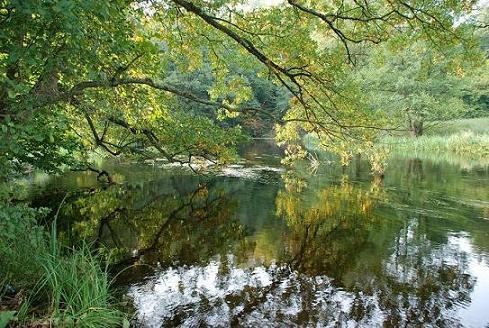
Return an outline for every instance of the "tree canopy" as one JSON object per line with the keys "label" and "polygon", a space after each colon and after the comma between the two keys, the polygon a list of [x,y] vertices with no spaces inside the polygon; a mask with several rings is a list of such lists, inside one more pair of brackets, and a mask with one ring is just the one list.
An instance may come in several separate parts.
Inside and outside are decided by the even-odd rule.
{"label": "tree canopy", "polygon": [[[329,150],[343,152],[353,144],[359,149],[368,145],[386,122],[377,113],[364,106],[359,86],[347,78],[352,66],[362,57],[366,46],[390,41],[401,47],[406,41],[421,40],[442,49],[456,45],[468,50],[477,47],[470,37],[475,29],[468,18],[476,7],[476,1],[401,0],[351,1],[309,1],[288,0],[276,6],[254,8],[244,1],[163,0],[159,1],[101,0],[0,0],[0,159],[3,171],[29,164],[51,172],[63,164],[72,165],[87,158],[87,151],[97,148],[113,155],[161,156],[170,161],[187,163],[198,157],[228,162],[236,155],[233,149],[244,135],[239,124],[221,124],[207,115],[188,110],[186,103],[201,104],[225,117],[268,117],[276,123],[278,141],[288,144],[288,155],[301,154],[300,138],[303,133],[314,133]],[[250,72],[277,85],[289,101],[285,113],[270,113],[270,109],[253,99],[256,93],[250,85]],[[210,87],[198,92],[188,84],[175,81],[175,72],[195,74],[205,66],[208,70]]]}
{"label": "tree canopy", "polygon": [[400,127],[407,130],[414,136],[422,136],[426,122],[441,121],[460,117],[469,110],[468,102],[464,102],[464,98],[477,93],[477,88],[473,85],[470,72],[473,65],[481,61],[468,58],[469,54],[455,48],[442,54],[430,49],[425,42],[418,42],[405,47],[401,52],[394,52],[387,47],[381,47],[372,52],[367,65],[358,71],[358,78],[362,84],[364,92],[368,94],[369,104],[373,110],[384,112],[393,117],[398,117]]}

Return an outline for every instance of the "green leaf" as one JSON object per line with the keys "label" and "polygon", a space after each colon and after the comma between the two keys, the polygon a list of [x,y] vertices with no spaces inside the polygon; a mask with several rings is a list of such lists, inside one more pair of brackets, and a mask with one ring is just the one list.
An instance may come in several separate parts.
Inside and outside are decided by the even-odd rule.
{"label": "green leaf", "polygon": [[8,97],[11,98],[15,98],[16,96],[16,95],[15,91],[9,89],[8,92]]}
{"label": "green leaf", "polygon": [[0,311],[0,328],[6,328],[9,322],[15,318],[16,311]]}

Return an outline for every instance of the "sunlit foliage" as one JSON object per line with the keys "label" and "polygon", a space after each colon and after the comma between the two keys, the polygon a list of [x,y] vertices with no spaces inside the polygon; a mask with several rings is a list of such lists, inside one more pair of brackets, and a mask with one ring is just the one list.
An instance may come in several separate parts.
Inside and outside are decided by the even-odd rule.
{"label": "sunlit foliage", "polygon": [[[223,125],[189,113],[175,102],[181,99],[208,106],[223,118],[267,112],[260,106],[249,107],[253,91],[244,75],[231,67],[253,70],[263,78],[269,78],[289,93],[290,100],[288,113],[275,118],[280,142],[293,145],[288,155],[299,157],[303,154],[297,138],[305,131],[316,134],[324,148],[344,154],[355,153],[369,146],[379,128],[385,125],[382,117],[364,107],[358,88],[347,76],[366,44],[375,44],[391,40],[400,44],[420,39],[450,47],[456,44],[470,47],[470,30],[459,18],[469,15],[476,4],[472,1],[376,1],[364,4],[354,1],[287,1],[277,6],[250,8],[242,1],[196,1],[176,0],[135,2],[127,0],[105,1],[83,1],[57,0],[48,2],[4,0],[0,2],[0,113],[2,170],[8,171],[27,164],[52,171],[64,164],[72,167],[74,160],[86,162],[88,152],[97,149],[113,155],[138,154],[144,157],[162,157],[169,161],[187,163],[198,157],[213,161],[230,161],[234,156],[232,149],[241,137],[239,126]],[[187,87],[171,79],[171,72],[197,71],[206,62],[214,76],[205,96],[196,95]]]}

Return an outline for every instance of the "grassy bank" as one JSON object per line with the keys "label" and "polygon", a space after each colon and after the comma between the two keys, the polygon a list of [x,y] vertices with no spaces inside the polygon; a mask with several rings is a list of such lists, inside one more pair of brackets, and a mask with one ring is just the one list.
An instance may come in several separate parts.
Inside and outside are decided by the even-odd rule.
{"label": "grassy bank", "polygon": [[466,156],[473,159],[484,158],[489,156],[489,118],[478,118],[472,119],[455,120],[436,124],[424,135],[416,138],[405,136],[392,136],[383,138],[380,142],[380,145],[384,146],[392,152],[401,153],[407,153],[414,155],[417,153],[446,154],[451,154],[461,156]]}
{"label": "grassy bank", "polygon": [[98,257],[93,255],[89,247],[85,245],[77,249],[69,249],[58,244],[55,228],[50,233],[36,223],[40,212],[24,206],[0,206],[0,328],[8,326],[35,327],[121,327],[129,325],[124,313],[117,308],[113,295],[110,276]]}
{"label": "grassy bank", "polygon": [[405,152],[416,153],[420,152],[451,153],[458,155],[466,155],[472,158],[477,157],[484,157],[489,156],[489,134],[477,134],[468,130],[467,132],[460,132],[449,135],[427,135],[415,138],[409,137],[387,137],[382,140],[382,145],[385,145],[389,150],[397,152]]}
{"label": "grassy bank", "polygon": [[[475,167],[485,166],[489,166],[489,117],[483,118],[464,119],[441,122],[434,124],[427,129],[425,135],[416,138],[408,135],[406,132],[391,136],[386,136],[377,141],[373,150],[373,154],[386,154],[385,159],[381,158],[378,164],[381,171],[385,166],[389,159],[397,157],[414,157],[428,160],[436,162],[446,162],[469,170]],[[335,161],[339,160],[326,152],[322,151],[316,138],[311,135],[306,135],[303,140],[305,145],[308,150],[321,155],[322,159],[328,161]],[[371,170],[375,171],[375,162]]]}
{"label": "grassy bank", "polygon": [[430,128],[426,130],[426,135],[437,135],[435,136],[451,135],[467,131],[473,132],[475,134],[489,134],[489,117],[481,117],[483,118],[460,119],[443,122],[436,123]]}

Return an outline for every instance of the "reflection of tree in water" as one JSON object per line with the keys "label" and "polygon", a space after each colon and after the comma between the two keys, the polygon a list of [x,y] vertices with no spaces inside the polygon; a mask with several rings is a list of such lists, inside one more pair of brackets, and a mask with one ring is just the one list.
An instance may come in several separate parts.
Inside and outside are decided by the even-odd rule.
{"label": "reflection of tree in water", "polygon": [[[368,270],[354,272],[350,279],[353,283],[349,289],[355,292],[356,296],[350,315],[355,318],[363,318],[370,315],[373,308],[382,313],[384,326],[395,327],[408,325],[415,326],[433,325],[440,326],[457,326],[460,320],[457,316],[456,310],[470,302],[470,295],[476,280],[469,274],[468,255],[452,240],[465,238],[456,236],[443,245],[434,245],[429,239],[423,227],[419,224],[420,220],[413,219],[395,235],[390,249],[391,253],[371,264]],[[374,296],[374,304],[369,300],[366,295]]]}
{"label": "reflection of tree in water", "polygon": [[233,218],[235,204],[230,195],[214,185],[212,181],[203,182],[195,181],[166,180],[146,183],[136,186],[115,186],[102,190],[93,191],[66,206],[63,213],[65,217],[80,217],[81,219],[73,224],[73,234],[85,238],[92,238],[102,251],[109,252],[115,269],[120,269],[133,264],[168,265],[177,260],[180,264],[206,262],[210,256],[229,250],[229,240],[241,240],[244,235],[244,227]]}
{"label": "reflection of tree in water", "polygon": [[254,263],[246,265],[245,253],[237,252],[238,256],[230,255],[213,257],[211,261],[165,269],[148,281],[132,287],[130,293],[134,300],[140,321],[148,326],[157,327],[163,324],[189,326],[284,326],[348,325],[397,327],[406,325],[417,326],[433,325],[442,326],[455,326],[459,323],[456,312],[460,305],[470,301],[469,297],[475,280],[468,272],[468,261],[465,253],[448,239],[444,245],[433,244],[422,219],[387,220],[379,214],[379,203],[387,200],[379,180],[375,180],[369,188],[360,188],[344,178],[341,183],[309,190],[315,196],[305,195],[308,183],[301,182],[301,187],[278,191],[276,202],[276,214],[287,222],[287,230],[280,235],[286,248],[276,260],[277,265],[265,266]]}
{"label": "reflection of tree in water", "polygon": [[345,176],[340,184],[327,186],[318,190],[312,190],[312,195],[306,195],[289,191],[280,191],[277,196],[276,203],[277,215],[283,217],[286,221],[290,231],[286,236],[289,252],[288,262],[292,264],[299,271],[313,275],[320,274],[327,272],[331,278],[341,278],[346,270],[350,270],[359,254],[358,250],[367,247],[369,231],[376,222],[372,212],[376,200],[384,197],[378,185],[379,181],[375,180],[370,189],[366,191],[356,188]]}
{"label": "reflection of tree in water", "polygon": [[417,158],[412,158],[407,160],[406,175],[408,179],[411,179],[415,181],[420,181],[424,180],[423,161]]}
{"label": "reflection of tree in water", "polygon": [[[403,260],[402,269],[392,257],[382,266],[383,270],[372,275],[366,273],[359,285],[352,289],[338,288],[333,281],[324,275],[312,276],[293,271],[290,265],[242,267],[232,255],[225,257],[216,257],[206,265],[183,266],[164,270],[148,281],[131,287],[130,293],[137,309],[140,322],[149,327],[158,327],[162,325],[191,327],[202,326],[318,326],[356,326],[367,327],[384,325],[388,327],[433,325],[440,326],[457,326],[458,322],[455,311],[460,303],[466,302],[473,283],[469,275],[464,273],[465,265],[462,252],[449,244],[450,251],[438,249],[428,254],[423,253],[426,245],[419,245],[410,250],[409,260]],[[423,261],[429,261],[426,267],[422,266]]]}
{"label": "reflection of tree in water", "polygon": [[[402,222],[393,225],[394,218],[386,219],[376,207],[380,200],[384,205],[387,200],[378,180],[374,180],[370,188],[360,188],[343,179],[339,185],[329,185],[319,190],[314,190],[316,197],[304,197],[291,193],[279,192],[277,199],[277,213],[286,218],[290,231],[287,236],[289,253],[288,260],[293,269],[310,276],[325,275],[333,279],[334,285],[345,289],[351,292],[352,302],[350,310],[344,313],[347,318],[360,322],[368,318],[375,317],[375,312],[382,313],[384,325],[396,326],[408,323],[421,325],[427,323],[446,325],[454,323],[447,312],[464,302],[469,302],[474,280],[468,273],[466,254],[454,245],[433,245],[429,239],[429,231],[417,223],[424,221],[414,219],[410,220],[408,225],[402,228]],[[388,238],[388,244],[377,244],[375,237]],[[314,309],[307,309],[307,301],[303,312],[310,316]],[[386,253],[388,249],[393,250],[391,255]],[[316,315],[312,323],[320,318]],[[373,253],[375,257],[371,257],[368,253]],[[301,294],[307,289],[302,288]]]}

